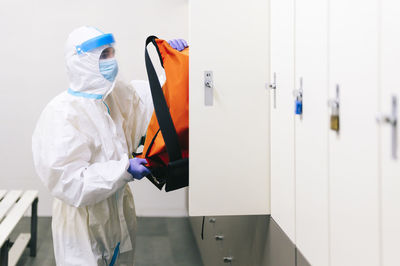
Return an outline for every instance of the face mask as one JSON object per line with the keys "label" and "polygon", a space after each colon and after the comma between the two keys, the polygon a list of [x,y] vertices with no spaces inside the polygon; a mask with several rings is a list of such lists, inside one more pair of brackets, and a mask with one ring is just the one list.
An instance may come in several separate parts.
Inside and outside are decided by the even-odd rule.
{"label": "face mask", "polygon": [[118,66],[117,62],[115,58],[110,58],[112,59],[103,59],[99,60],[99,68],[100,72],[104,77],[105,78],[111,82],[113,82],[115,79],[117,75],[118,71]]}

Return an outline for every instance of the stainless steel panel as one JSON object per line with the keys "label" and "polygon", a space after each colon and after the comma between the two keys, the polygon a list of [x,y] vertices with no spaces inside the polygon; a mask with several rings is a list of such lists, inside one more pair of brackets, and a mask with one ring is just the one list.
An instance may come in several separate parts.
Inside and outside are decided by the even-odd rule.
{"label": "stainless steel panel", "polygon": [[261,261],[259,265],[272,266],[295,266],[296,261],[295,260],[296,250],[295,246],[272,218],[267,221],[267,235],[266,244],[264,248],[264,256]]}
{"label": "stainless steel panel", "polygon": [[231,265],[254,265],[252,261],[252,249],[255,231],[256,216],[236,216],[232,217],[229,217],[229,223],[225,224],[224,233],[226,236],[226,240],[223,251],[224,256],[232,256],[233,258]]}
{"label": "stainless steel panel", "polygon": [[[200,239],[202,217],[192,217],[190,218],[194,234],[205,266],[218,266],[222,265],[241,266],[308,266],[310,265],[275,221],[269,216],[223,216],[221,217],[215,217],[215,223],[208,222],[210,217],[206,217],[204,236],[204,240]],[[223,240],[215,241],[215,235],[224,235]],[[224,263],[223,260],[228,257],[232,257],[232,262]]]}
{"label": "stainless steel panel", "polygon": [[296,266],[310,266],[310,264],[301,253],[298,249],[296,255]]}
{"label": "stainless steel panel", "polygon": [[[191,217],[190,220],[192,225],[192,229],[195,235],[195,237],[202,259],[205,266],[211,265],[220,266],[224,265],[222,258],[222,250],[215,239],[215,223],[210,223],[209,220],[210,216],[205,218],[204,233],[204,239],[201,239],[201,233],[202,217]],[[218,223],[218,217],[216,221]]]}

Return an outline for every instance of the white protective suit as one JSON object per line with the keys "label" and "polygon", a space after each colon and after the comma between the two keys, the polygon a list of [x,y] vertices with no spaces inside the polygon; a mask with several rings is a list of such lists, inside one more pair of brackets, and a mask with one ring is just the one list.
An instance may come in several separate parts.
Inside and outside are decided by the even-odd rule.
{"label": "white protective suit", "polygon": [[133,265],[136,219],[134,203],[131,191],[127,183],[134,180],[127,171],[130,156],[138,145],[141,138],[145,133],[152,111],[151,100],[142,98],[147,92],[138,92],[130,85],[106,80],[99,71],[99,58],[102,51],[111,45],[104,45],[86,53],[77,54],[75,46],[104,33],[92,27],[81,27],[71,33],[66,43],[66,56],[67,70],[70,82],[70,89],[55,97],[45,108],[40,117],[32,138],[32,145],[34,162],[37,173],[54,197],[52,227],[56,265],[109,265],[115,252],[119,254],[115,265]]}

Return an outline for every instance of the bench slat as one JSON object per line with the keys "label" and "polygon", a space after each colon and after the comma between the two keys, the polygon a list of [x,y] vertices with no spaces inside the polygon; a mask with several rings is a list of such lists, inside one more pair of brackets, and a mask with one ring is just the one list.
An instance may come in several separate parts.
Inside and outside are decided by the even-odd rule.
{"label": "bench slat", "polygon": [[29,233],[21,233],[17,238],[12,247],[9,251],[9,258],[8,262],[9,262],[8,266],[15,266],[23,253],[28,244],[30,240],[31,236]]}
{"label": "bench slat", "polygon": [[0,202],[1,200],[7,192],[6,190],[0,190]]}
{"label": "bench slat", "polygon": [[0,223],[0,248],[8,238],[10,234],[13,230],[24,214],[38,195],[38,191],[26,191],[19,200],[8,213],[4,220]]}
{"label": "bench slat", "polygon": [[3,199],[0,203],[0,223],[6,214],[12,207],[20,197],[22,195],[22,191],[18,190],[13,190],[11,191],[10,191],[5,195]]}

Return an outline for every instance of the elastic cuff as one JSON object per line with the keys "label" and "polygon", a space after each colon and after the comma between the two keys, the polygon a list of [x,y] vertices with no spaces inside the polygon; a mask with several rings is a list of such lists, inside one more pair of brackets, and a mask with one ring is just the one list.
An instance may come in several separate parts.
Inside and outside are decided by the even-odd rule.
{"label": "elastic cuff", "polygon": [[130,182],[134,180],[133,176],[128,172],[127,171],[123,174],[122,179],[125,180],[126,182]]}
{"label": "elastic cuff", "polygon": [[129,168],[130,164],[129,158],[127,155],[124,159],[126,160],[126,163],[125,170],[122,175],[121,177],[124,181],[129,182],[133,181],[133,176],[126,170]]}

